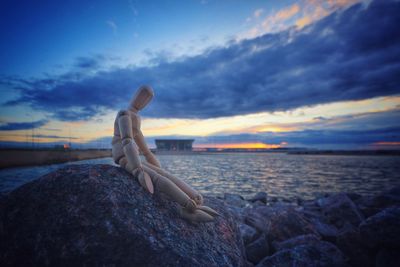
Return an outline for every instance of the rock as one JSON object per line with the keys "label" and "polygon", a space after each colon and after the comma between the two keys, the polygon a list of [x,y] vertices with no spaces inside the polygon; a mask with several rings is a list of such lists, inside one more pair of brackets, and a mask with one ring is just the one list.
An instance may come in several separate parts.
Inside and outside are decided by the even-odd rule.
{"label": "rock", "polygon": [[374,260],[374,253],[370,252],[361,239],[360,233],[359,232],[358,227],[352,226],[351,224],[347,224],[339,233],[336,240],[336,244],[339,249],[344,253],[349,260],[350,265],[356,267],[364,267],[373,266]]}
{"label": "rock", "polygon": [[261,201],[258,200],[252,203],[252,207],[257,206],[265,206],[265,203]]}
{"label": "rock", "polygon": [[322,239],[323,239],[330,242],[335,242],[338,234],[338,230],[335,226],[327,224],[323,222],[318,218],[314,217],[315,218],[310,219],[311,224],[313,225],[317,232],[321,235]]}
{"label": "rock", "polygon": [[318,218],[319,217],[321,212],[321,208],[318,206],[317,201],[313,201],[307,200],[302,203],[302,207],[304,208],[304,212],[310,212],[316,214],[318,214]]}
{"label": "rock", "polygon": [[332,224],[340,228],[346,223],[344,222],[349,222],[355,226],[358,226],[364,219],[364,217],[357,207],[353,202],[346,194],[342,193],[333,194],[325,198],[318,199],[317,203],[321,208],[323,214],[326,219]]}
{"label": "rock", "polygon": [[313,225],[299,212],[292,207],[270,207],[267,206],[263,207],[257,207],[252,209],[246,214],[245,219],[246,223],[267,234],[269,240],[273,241],[280,242],[299,235],[308,234],[314,234],[319,237],[319,235]]}
{"label": "rock", "polygon": [[236,222],[230,213],[225,210],[223,202],[217,199],[206,197],[205,203],[222,214],[212,223],[192,224],[178,217],[177,204],[156,192],[154,195],[147,193],[134,178],[121,168],[105,165],[71,165],[27,184],[10,193],[0,204],[0,258],[3,266],[151,266],[242,266],[246,264],[243,245]]}
{"label": "rock", "polygon": [[381,249],[378,253],[376,257],[375,266],[378,267],[398,267],[400,262],[400,251],[398,248],[397,250],[391,249]]}
{"label": "rock", "polygon": [[268,194],[265,192],[260,192],[256,193],[253,197],[248,200],[252,202],[260,201],[264,203],[265,205],[267,202]]}
{"label": "rock", "polygon": [[357,193],[351,192],[347,192],[346,195],[354,202],[358,200],[363,196]]}
{"label": "rock", "polygon": [[400,186],[391,189],[383,193],[376,196],[368,197],[363,197],[356,200],[356,203],[363,214],[367,217],[369,217],[377,213],[386,208],[391,206],[400,205]]}
{"label": "rock", "polygon": [[339,267],[347,266],[344,255],[340,251],[337,247],[332,244],[328,242],[322,241],[317,242],[319,243],[306,244],[297,246],[290,249],[281,250],[271,256],[265,258],[255,267],[268,267],[272,266],[276,267],[285,266],[308,267],[308,266],[335,267]]}
{"label": "rock", "polygon": [[239,228],[244,244],[246,245],[254,241],[259,235],[259,234],[256,229],[246,224],[242,223],[240,225],[239,223]]}
{"label": "rock", "polygon": [[262,234],[258,239],[246,246],[246,250],[247,260],[255,264],[257,263],[269,254],[269,247],[267,238],[265,234]]}
{"label": "rock", "polygon": [[249,204],[245,201],[243,197],[237,194],[225,193],[224,196],[225,203],[229,205],[241,208],[245,207],[245,206]]}
{"label": "rock", "polygon": [[303,235],[297,236],[287,240],[280,242],[273,242],[273,246],[276,251],[277,251],[285,249],[290,249],[300,245],[309,244],[315,244],[320,242],[320,237],[317,236],[312,234],[306,234],[308,235]]}
{"label": "rock", "polygon": [[370,217],[362,223],[361,223],[359,227],[361,236],[364,243],[373,248],[381,247],[385,247],[400,248],[400,206],[395,206],[387,208],[380,212]]}
{"label": "rock", "polygon": [[233,216],[235,221],[238,223],[244,223],[245,218],[244,215],[244,208],[241,208],[229,205],[225,205],[225,209]]}
{"label": "rock", "polygon": [[[263,232],[267,231],[266,218],[260,213],[258,211],[260,207],[254,207],[254,208],[247,210],[244,216],[244,222],[248,225],[258,230],[258,231]],[[270,208],[268,207],[261,207],[264,208]]]}

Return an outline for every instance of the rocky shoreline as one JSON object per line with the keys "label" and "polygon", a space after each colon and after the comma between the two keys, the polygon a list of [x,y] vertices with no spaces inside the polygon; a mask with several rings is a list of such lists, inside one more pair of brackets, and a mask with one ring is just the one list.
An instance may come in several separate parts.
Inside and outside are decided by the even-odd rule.
{"label": "rocky shoreline", "polygon": [[226,193],[221,199],[205,196],[205,204],[222,214],[214,222],[205,224],[192,224],[180,218],[177,205],[160,194],[150,195],[141,188],[136,179],[120,168],[108,165],[71,165],[22,186],[0,198],[0,261],[2,266],[93,266],[292,266],[398,266],[400,259],[400,186],[378,195],[368,197],[350,193],[332,193],[310,200],[298,199],[294,202],[286,202],[271,198],[264,192],[260,192],[250,199],[245,199],[239,195]]}
{"label": "rocky shoreline", "polygon": [[250,263],[260,267],[265,266],[397,266],[400,262],[400,186],[376,196],[366,197],[357,194],[335,193],[327,194],[314,200],[290,202],[277,201],[276,199],[270,199],[265,192],[259,192],[253,198],[246,200],[239,195],[225,194],[224,201],[229,209],[236,215],[237,220],[245,247],[246,257]]}

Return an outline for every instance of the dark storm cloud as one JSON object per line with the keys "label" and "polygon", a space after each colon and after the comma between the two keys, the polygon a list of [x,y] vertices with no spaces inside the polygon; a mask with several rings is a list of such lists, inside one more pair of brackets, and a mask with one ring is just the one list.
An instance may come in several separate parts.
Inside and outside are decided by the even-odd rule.
{"label": "dark storm cloud", "polygon": [[96,70],[101,68],[104,67],[105,63],[116,62],[120,60],[120,58],[118,57],[111,56],[99,54],[95,54],[95,55],[88,56],[84,56],[76,58],[73,67],[84,70]]}
{"label": "dark storm cloud", "polygon": [[[156,61],[157,65],[149,67],[129,67],[100,71],[90,76],[75,74],[68,78],[68,74],[60,79],[35,80],[18,86],[22,91],[22,97],[8,104],[17,104],[28,103],[35,108],[51,111],[59,120],[76,120],[87,119],[107,109],[124,108],[135,89],[142,84],[149,84],[154,87],[156,95],[154,102],[145,111],[145,115],[156,117],[205,118],[235,115],[266,111],[287,110],[303,106],[346,100],[357,100],[380,96],[388,96],[400,93],[400,18],[400,1],[373,1],[367,8],[359,3],[344,11],[334,13],[318,22],[299,31],[294,29],[275,34],[268,34],[253,39],[230,43],[224,48],[212,48],[200,55],[170,62],[163,59]],[[83,67],[94,67],[97,63],[81,59],[77,65]]]}
{"label": "dark storm cloud", "polygon": [[37,135],[33,135],[34,138],[38,138],[51,139],[80,139],[76,137],[65,136],[51,135],[47,135],[39,134]]}
{"label": "dark storm cloud", "polygon": [[100,65],[104,59],[102,56],[98,56],[94,57],[78,57],[75,62],[75,67],[85,69],[96,69],[100,67]]}
{"label": "dark storm cloud", "polygon": [[39,128],[44,125],[49,121],[45,120],[38,120],[40,121],[28,122],[11,122],[0,125],[0,131],[4,131],[23,130],[27,130],[37,128]]}

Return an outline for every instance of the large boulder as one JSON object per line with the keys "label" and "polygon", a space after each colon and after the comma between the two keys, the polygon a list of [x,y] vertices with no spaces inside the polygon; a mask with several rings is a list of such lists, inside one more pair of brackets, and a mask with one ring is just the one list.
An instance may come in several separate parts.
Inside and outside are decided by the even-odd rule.
{"label": "large boulder", "polygon": [[393,249],[386,249],[384,248],[379,251],[376,257],[375,264],[376,267],[398,267],[400,262],[400,251],[398,248],[397,250]]}
{"label": "large boulder", "polygon": [[320,218],[311,218],[310,221],[311,223],[324,240],[331,242],[335,242],[338,234],[339,232],[337,228],[333,225],[327,224],[323,222]]}
{"label": "large boulder", "polygon": [[377,213],[386,208],[397,205],[400,205],[400,186],[397,186],[380,194],[373,196],[362,197],[358,198],[355,202],[366,217],[369,217]]}
{"label": "large boulder", "polygon": [[340,228],[344,226],[347,222],[352,224],[357,227],[364,219],[363,214],[359,211],[357,207],[354,203],[346,194],[342,193],[337,193],[339,194],[334,194],[324,198],[318,199],[317,202],[321,209],[323,214],[328,222]]}
{"label": "large boulder", "polygon": [[320,242],[320,238],[319,237],[312,234],[306,234],[308,235],[303,235],[297,236],[287,240],[280,242],[273,242],[273,246],[276,251],[282,250],[285,249],[290,249],[297,246],[307,244],[316,244]]}
{"label": "large boulder", "polygon": [[244,243],[244,245],[246,245],[252,242],[260,235],[258,231],[252,227],[244,223],[240,223],[239,225],[239,229]]}
{"label": "large boulder", "polygon": [[247,260],[253,263],[257,263],[269,254],[269,246],[267,236],[263,233],[258,239],[251,243],[246,246],[246,250]]}
{"label": "large boulder", "polygon": [[241,266],[246,265],[243,245],[236,222],[232,216],[224,207],[222,201],[206,197],[204,203],[216,210],[222,215],[212,222],[196,224],[190,223],[179,217],[177,204],[157,192],[153,195],[146,192],[139,184],[135,178],[122,169],[108,165],[71,165],[25,185],[8,194],[0,203],[0,260],[3,266],[165,266]]}
{"label": "large boulder", "polygon": [[255,202],[259,201],[263,203],[263,204],[267,204],[267,202],[268,194],[265,192],[260,192],[256,193],[253,197],[249,199],[249,201],[254,203]]}
{"label": "large boulder", "polygon": [[299,245],[289,249],[284,249],[277,252],[271,256],[264,258],[261,262],[256,265],[256,267],[284,267],[288,266],[305,267],[313,266],[328,267],[341,267],[348,266],[344,255],[337,247],[332,244],[328,242],[322,241],[317,242],[309,243],[300,245]]}
{"label": "large boulder", "polygon": [[372,248],[385,247],[389,247],[393,248],[400,249],[400,206],[394,206],[385,209],[378,213],[370,217],[362,223],[359,226],[362,242]]}
{"label": "large boulder", "polygon": [[374,266],[374,252],[369,249],[361,238],[358,228],[349,224],[337,235],[336,244],[339,249],[345,254],[348,259],[351,266],[358,267],[365,267]]}
{"label": "large boulder", "polygon": [[257,207],[247,211],[245,222],[260,231],[266,233],[270,242],[280,242],[299,235],[309,234],[313,234],[319,237],[318,233],[314,226],[310,222],[301,212],[296,211],[293,207],[287,206],[278,206],[272,207],[266,206],[264,207]]}
{"label": "large boulder", "polygon": [[241,195],[238,194],[226,193],[224,195],[224,200],[227,205],[233,206],[238,208],[242,208],[249,204],[247,202]]}

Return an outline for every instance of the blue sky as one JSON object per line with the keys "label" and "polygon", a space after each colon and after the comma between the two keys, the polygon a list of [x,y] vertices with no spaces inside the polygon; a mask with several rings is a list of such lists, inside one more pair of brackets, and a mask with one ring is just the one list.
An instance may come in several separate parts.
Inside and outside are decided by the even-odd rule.
{"label": "blue sky", "polygon": [[126,106],[137,87],[143,84],[150,84],[155,90],[155,99],[143,112],[143,130],[151,147],[154,137],[196,137],[195,145],[225,147],[243,144],[253,147],[286,146],[350,149],[400,148],[399,110],[400,106],[400,36],[399,23],[400,3],[396,1],[318,0],[284,1],[203,1],[18,1],[3,1],[0,5],[0,28],[2,39],[0,43],[0,140],[3,144],[25,144],[33,135],[36,142],[42,144],[67,141],[71,138],[80,144],[98,144],[99,140],[108,140],[116,112]]}

